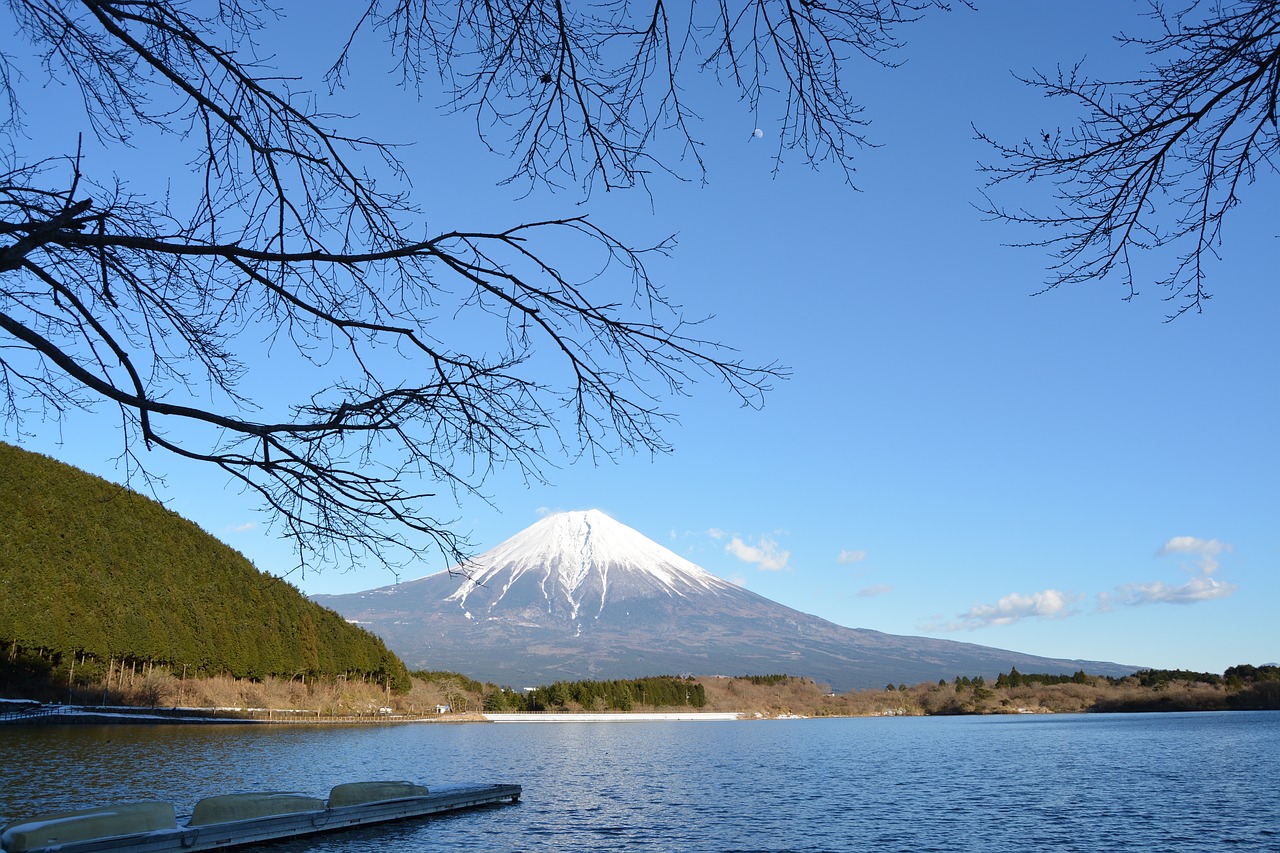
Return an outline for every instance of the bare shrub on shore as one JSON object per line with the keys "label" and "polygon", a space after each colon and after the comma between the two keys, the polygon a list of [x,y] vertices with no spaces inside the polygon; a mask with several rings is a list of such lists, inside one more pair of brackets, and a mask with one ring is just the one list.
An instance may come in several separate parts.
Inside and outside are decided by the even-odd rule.
{"label": "bare shrub on shore", "polygon": [[1096,711],[1153,711],[1176,710],[1185,711],[1208,710],[1222,710],[1228,707],[1227,692],[1223,686],[1179,681],[1148,688],[1135,684],[1124,683],[1098,696],[1092,707]]}
{"label": "bare shrub on shore", "polygon": [[268,677],[255,680],[224,675],[198,678],[183,678],[167,668],[156,666],[121,677],[118,669],[109,679],[81,680],[60,698],[77,704],[258,711],[308,712],[323,716],[360,716],[385,713],[389,707],[393,713],[434,713],[435,704],[415,681],[415,689],[403,695],[389,694],[383,686],[360,679],[317,679],[298,674],[291,678]]}
{"label": "bare shrub on shore", "polygon": [[788,676],[759,676],[727,677],[713,676],[698,679],[706,693],[705,711],[733,712],[774,716],[790,714],[813,716],[846,715],[850,713],[845,699],[832,692],[827,685],[814,682],[810,679]]}

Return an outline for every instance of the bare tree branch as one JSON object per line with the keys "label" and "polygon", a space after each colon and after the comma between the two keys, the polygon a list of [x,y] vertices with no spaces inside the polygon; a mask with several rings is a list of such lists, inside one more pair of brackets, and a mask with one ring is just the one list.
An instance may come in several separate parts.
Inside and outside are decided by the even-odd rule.
{"label": "bare tree branch", "polygon": [[[698,177],[704,172],[697,129],[697,104],[687,98],[693,72],[706,71],[737,90],[751,114],[778,111],[778,163],[787,149],[801,150],[807,162],[833,161],[851,178],[855,153],[868,143],[862,109],[848,94],[847,69],[854,60],[889,65],[900,43],[894,31],[932,8],[949,8],[946,0],[763,0],[686,2],[674,11],[664,1],[575,3],[565,0],[499,0],[492,2],[429,0],[371,0],[357,27],[381,28],[395,48],[405,82],[419,86],[426,73],[438,73],[450,83],[454,108],[474,115],[481,138],[494,149],[513,156],[516,166],[512,179],[610,189],[643,184],[652,171],[671,172],[679,159],[691,162]],[[339,86],[351,64],[346,50],[330,70],[330,82]]]}
{"label": "bare tree branch", "polygon": [[[1131,300],[1147,275],[1140,271],[1134,256],[1165,249],[1174,255],[1171,272],[1154,282],[1168,291],[1167,299],[1175,303],[1169,319],[1201,309],[1211,296],[1206,287],[1208,263],[1217,255],[1227,214],[1241,202],[1240,190],[1279,166],[1280,136],[1277,126],[1277,96],[1280,91],[1280,5],[1273,0],[1196,2],[1171,15],[1163,3],[1153,3],[1153,16],[1164,32],[1155,38],[1120,37],[1121,42],[1142,48],[1156,61],[1150,75],[1108,83],[1085,77],[1080,67],[1032,76],[1024,81],[1051,97],[1075,102],[1084,114],[1079,125],[1066,131],[1048,131],[1011,146],[979,133],[997,151],[999,162],[984,167],[990,179],[987,210],[994,218],[1047,230],[1050,235],[1024,244],[1051,248],[1056,259],[1045,288],[1119,276]],[[1056,203],[1045,212],[1006,208],[991,199],[995,188],[1018,179],[1050,184]]]}
{"label": "bare tree branch", "polygon": [[[652,280],[645,262],[672,245],[632,248],[581,216],[520,223],[491,231],[450,230],[422,239],[421,216],[401,189],[404,171],[391,146],[340,131],[343,120],[318,112],[313,99],[257,61],[256,35],[275,15],[264,3],[227,0],[203,18],[181,3],[156,0],[7,0],[20,36],[3,47],[0,78],[8,103],[0,165],[0,399],[10,431],[22,435],[26,418],[54,418],[107,401],[121,414],[123,454],[140,476],[149,476],[151,449],[217,466],[252,492],[298,547],[303,564],[376,558],[395,566],[419,548],[413,534],[434,542],[451,562],[465,557],[466,539],[427,507],[441,492],[479,494],[488,472],[509,465],[538,480],[554,452],[609,456],[627,449],[666,450],[662,429],[672,416],[663,403],[705,376],[725,384],[746,405],[756,405],[783,368],[750,365],[699,332]],[[22,99],[40,96],[21,78],[19,48],[29,50],[51,78],[77,87],[87,128],[108,148],[159,135],[186,150],[196,179],[194,199],[180,208],[145,185],[103,177],[111,168],[73,155],[28,159],[21,154]],[[564,62],[577,61],[570,43],[561,47]],[[289,388],[271,380],[277,371],[290,376]],[[424,34],[388,33],[420,44]],[[316,386],[292,387],[305,374]],[[375,181],[374,163],[391,191]]]}

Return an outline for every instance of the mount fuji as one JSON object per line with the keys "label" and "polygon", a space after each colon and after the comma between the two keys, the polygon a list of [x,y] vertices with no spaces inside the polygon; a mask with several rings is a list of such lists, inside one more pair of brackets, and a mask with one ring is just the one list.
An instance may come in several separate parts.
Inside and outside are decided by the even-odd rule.
{"label": "mount fuji", "polygon": [[1014,666],[1023,672],[1127,675],[1136,669],[1112,663],[1041,657],[972,644],[849,628],[788,608],[714,575],[597,510],[554,513],[461,567],[407,582],[347,595],[315,595],[312,599],[379,635],[412,668],[456,671],[477,679],[517,688],[564,680],[628,678],[663,674],[733,675],[782,673],[810,677],[838,691],[977,675],[992,678]]}

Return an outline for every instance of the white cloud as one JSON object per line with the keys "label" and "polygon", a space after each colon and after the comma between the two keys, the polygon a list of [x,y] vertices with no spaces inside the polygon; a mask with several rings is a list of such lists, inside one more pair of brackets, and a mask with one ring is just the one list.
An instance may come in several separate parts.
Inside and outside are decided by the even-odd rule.
{"label": "white cloud", "polygon": [[[1133,606],[1160,603],[1175,604],[1192,604],[1231,596],[1239,589],[1236,585],[1213,577],[1220,567],[1219,556],[1233,551],[1233,545],[1214,539],[1205,539],[1189,536],[1175,536],[1156,549],[1156,556],[1185,555],[1192,559],[1184,568],[1192,576],[1183,584],[1169,584],[1162,581],[1123,584],[1112,591],[1097,592],[1094,596],[1093,613],[1110,613],[1119,605]],[[946,622],[937,618],[922,627],[928,631],[948,631],[969,630],[995,625],[1009,625],[1027,618],[1060,619],[1080,614],[1074,606],[1086,597],[1049,589],[1039,592],[1009,594],[993,604],[980,604],[959,615],[956,621]]]}
{"label": "white cloud", "polygon": [[1235,584],[1216,580],[1213,576],[1220,568],[1219,555],[1233,551],[1233,545],[1214,539],[1203,539],[1191,536],[1174,536],[1157,549],[1156,556],[1185,555],[1192,557],[1191,564],[1194,568],[1191,578],[1186,583],[1170,585],[1160,581],[1145,583],[1130,583],[1117,588],[1115,600],[1126,605],[1140,605],[1157,603],[1190,604],[1231,596],[1238,588]]}
{"label": "white cloud", "polygon": [[1238,587],[1233,584],[1217,581],[1206,572],[1195,577],[1184,584],[1172,586],[1159,581],[1146,584],[1128,584],[1117,589],[1119,600],[1126,604],[1137,605],[1156,603],[1189,604],[1227,597],[1234,593]]}
{"label": "white cloud", "polygon": [[893,592],[893,587],[888,585],[879,584],[867,587],[857,592],[857,596],[862,597],[874,597],[888,594]]}
{"label": "white cloud", "polygon": [[735,535],[726,546],[726,552],[745,562],[756,564],[758,569],[764,571],[777,571],[789,569],[788,563],[791,552],[780,549],[776,541],[769,539],[759,539],[756,544],[749,544],[740,537]]}
{"label": "white cloud", "polygon": [[238,533],[249,532],[258,528],[258,523],[251,521],[225,528],[229,532]]}
{"label": "white cloud", "polygon": [[1165,555],[1171,553],[1206,553],[1217,554],[1224,550],[1230,550],[1230,546],[1215,539],[1206,540],[1191,536],[1176,536],[1171,538],[1157,550],[1157,555]]}
{"label": "white cloud", "polygon": [[712,539],[719,540],[723,539],[726,535],[724,531],[718,528],[710,528],[707,532]]}
{"label": "white cloud", "polygon": [[1170,539],[1156,551],[1156,556],[1164,556],[1172,554],[1184,554],[1196,557],[1195,563],[1203,575],[1213,574],[1219,567],[1219,554],[1232,552],[1232,546],[1215,539],[1206,540],[1191,536],[1177,536]]}
{"label": "white cloud", "polygon": [[837,558],[837,562],[842,565],[857,563],[864,561],[866,557],[866,550],[841,550]]}
{"label": "white cloud", "polygon": [[941,627],[947,630],[969,630],[992,625],[1009,625],[1027,618],[1058,619],[1072,616],[1079,613],[1071,607],[1082,598],[1078,595],[1065,593],[1054,589],[1028,593],[1012,593],[1000,599],[994,604],[977,605],[957,617],[961,621]]}

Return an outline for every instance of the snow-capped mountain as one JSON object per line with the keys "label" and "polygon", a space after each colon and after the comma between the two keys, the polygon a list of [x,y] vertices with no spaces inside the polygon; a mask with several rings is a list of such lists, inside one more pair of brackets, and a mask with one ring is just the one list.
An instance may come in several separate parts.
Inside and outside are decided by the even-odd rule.
{"label": "snow-capped mountain", "polygon": [[663,597],[695,600],[703,594],[729,594],[737,587],[704,570],[599,511],[593,510],[552,514],[476,559],[465,568],[468,576],[447,599],[470,613],[473,607],[480,618],[500,617],[503,612],[527,611],[530,619],[543,612],[551,619],[571,623],[580,631],[582,620],[599,620],[610,605],[623,606],[630,600]]}
{"label": "snow-capped mountain", "polygon": [[597,510],[552,514],[456,570],[351,595],[317,596],[313,599],[377,634],[412,668],[457,671],[477,679],[516,687],[587,678],[604,679],[680,673],[741,675],[782,673],[812,677],[839,690],[980,674],[991,678],[1013,666],[1024,672],[1127,674],[1135,668],[1100,662],[1045,658],[971,644],[847,628],[786,607],[715,576]]}

